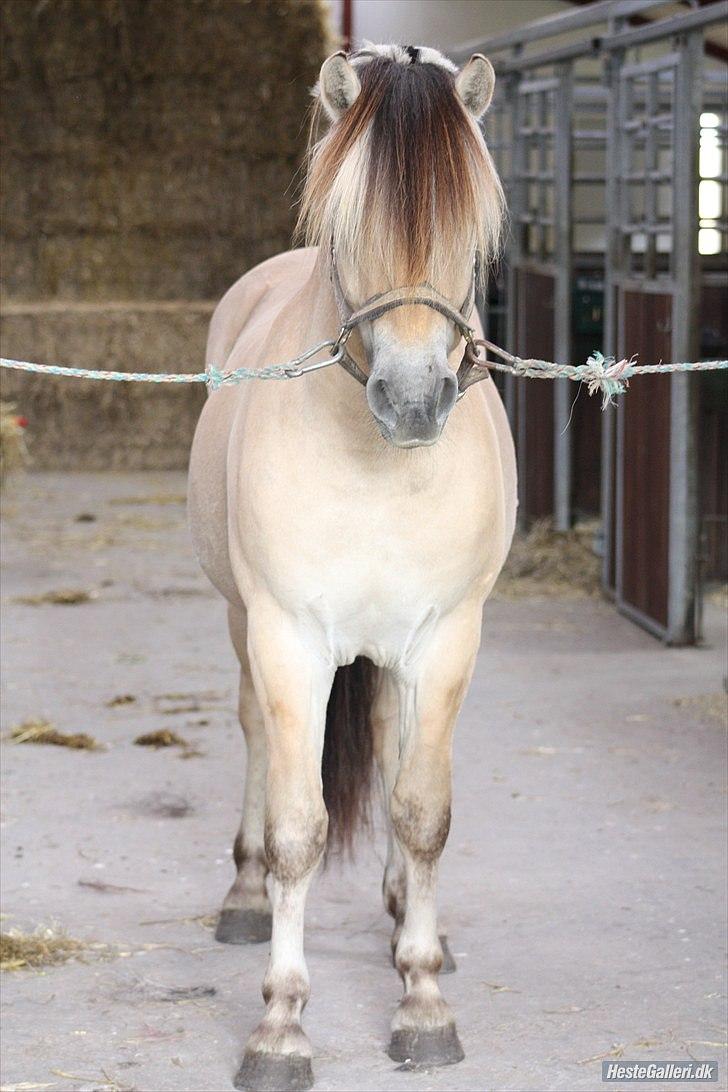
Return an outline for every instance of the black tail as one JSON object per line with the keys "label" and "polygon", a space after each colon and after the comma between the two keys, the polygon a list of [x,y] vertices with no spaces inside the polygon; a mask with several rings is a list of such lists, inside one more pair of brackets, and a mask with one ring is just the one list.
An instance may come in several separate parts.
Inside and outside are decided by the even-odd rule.
{"label": "black tail", "polygon": [[373,745],[371,713],[377,678],[377,668],[368,658],[359,656],[351,664],[337,669],[328,703],[322,762],[323,796],[329,815],[328,850],[352,850],[354,836],[358,828],[368,824],[370,817],[370,797],[373,763]]}

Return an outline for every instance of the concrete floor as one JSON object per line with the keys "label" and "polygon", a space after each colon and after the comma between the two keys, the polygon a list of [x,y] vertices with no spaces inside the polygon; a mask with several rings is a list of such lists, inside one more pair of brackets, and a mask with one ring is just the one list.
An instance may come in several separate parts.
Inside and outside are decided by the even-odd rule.
{"label": "concrete floor", "polygon": [[[389,924],[379,900],[383,842],[363,846],[355,866],[330,867],[311,890],[307,920],[307,954],[313,987],[304,1022],[315,1048],[317,1090],[593,1090],[600,1086],[602,1057],[722,1060],[719,1088],[725,1087],[724,885],[725,727],[702,702],[723,689],[725,641],[720,614],[708,616],[708,647],[668,651],[599,601],[530,599],[488,604],[482,652],[457,735],[453,826],[441,869],[441,913],[460,969],[442,983],[456,1013],[467,1060],[455,1067],[427,1072],[398,1072],[383,1051],[400,984],[388,961]],[[3,929],[57,923],[75,937],[109,946],[90,950],[83,962],[4,976],[3,1087],[33,1089],[228,1090],[245,1038],[259,1018],[266,947],[232,948],[215,944],[209,924],[232,878],[231,849],[242,783],[243,743],[234,713],[236,672],[225,629],[224,609],[195,566],[184,523],[182,475],[32,476],[18,482],[5,503],[3,598],[4,731],[28,717],[46,716],[64,731],[89,731],[108,747],[96,753],[4,743]],[[172,727],[203,753],[183,761],[178,750],[150,751],[132,744],[138,733]],[[77,606],[18,604],[14,598],[65,587],[85,588],[97,597]],[[163,493],[172,504],[117,503]],[[125,693],[137,701],[109,709],[106,702]]]}

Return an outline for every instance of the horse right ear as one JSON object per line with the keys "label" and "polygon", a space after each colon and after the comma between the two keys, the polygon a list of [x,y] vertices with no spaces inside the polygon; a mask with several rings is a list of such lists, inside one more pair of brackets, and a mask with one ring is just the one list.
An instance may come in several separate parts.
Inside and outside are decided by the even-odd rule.
{"label": "horse right ear", "polygon": [[321,69],[318,88],[321,100],[330,118],[334,121],[338,121],[354,102],[360,93],[361,87],[357,74],[342,51],[329,57],[323,64]]}
{"label": "horse right ear", "polygon": [[490,61],[481,54],[474,54],[456,77],[456,89],[464,105],[475,118],[479,119],[486,111],[491,101],[495,84],[495,72]]}

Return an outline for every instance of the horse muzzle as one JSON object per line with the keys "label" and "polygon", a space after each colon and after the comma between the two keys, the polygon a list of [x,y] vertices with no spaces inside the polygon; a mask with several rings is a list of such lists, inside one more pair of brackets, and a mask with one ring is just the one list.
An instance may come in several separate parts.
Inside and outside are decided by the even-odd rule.
{"label": "horse muzzle", "polygon": [[403,368],[374,368],[366,386],[367,401],[384,439],[398,447],[405,448],[431,445],[437,441],[458,396],[457,378],[448,364],[428,367],[427,381],[420,390],[414,390],[410,370]]}

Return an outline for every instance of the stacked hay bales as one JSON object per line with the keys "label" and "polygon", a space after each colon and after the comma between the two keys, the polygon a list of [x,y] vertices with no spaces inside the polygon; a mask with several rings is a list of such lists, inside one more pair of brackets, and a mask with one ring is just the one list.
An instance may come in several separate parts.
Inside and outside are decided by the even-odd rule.
{"label": "stacked hay bales", "polygon": [[[206,329],[214,302],[245,269],[289,245],[293,220],[291,185],[304,151],[306,98],[328,46],[324,6],[315,0],[49,0],[42,4],[5,0],[2,9],[2,120],[5,133],[2,194],[3,266],[3,355],[47,362],[135,370],[201,370]],[[202,388],[156,388],[86,383],[5,373],[2,390],[30,420],[34,466],[61,468],[162,468],[184,466],[194,423],[204,394]]]}

